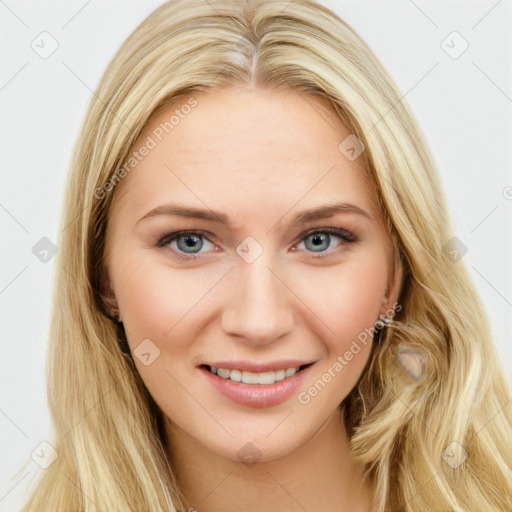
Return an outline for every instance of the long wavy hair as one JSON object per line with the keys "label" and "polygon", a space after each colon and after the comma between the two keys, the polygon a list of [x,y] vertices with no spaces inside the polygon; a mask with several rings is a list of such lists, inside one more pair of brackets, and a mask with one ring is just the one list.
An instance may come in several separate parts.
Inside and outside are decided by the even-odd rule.
{"label": "long wavy hair", "polygon": [[[363,157],[404,274],[398,315],[375,336],[370,358],[358,382],[341,405],[354,456],[363,464],[376,492],[376,511],[503,511],[512,509],[512,423],[510,386],[501,368],[487,319],[463,260],[455,261],[447,250],[453,234],[435,165],[423,136],[397,87],[368,46],[349,25],[324,6],[310,0],[173,0],[160,6],[144,20],[124,42],[108,66],[92,98],[74,152],[67,184],[59,238],[47,357],[47,391],[52,424],[52,445],[59,456],[39,477],[22,512],[119,511],[173,512],[184,508],[175,473],[164,451],[162,415],[145,387],[126,348],[126,335],[106,304],[102,282],[106,225],[115,189],[99,194],[120,170],[134,142],[148,122],[170,104],[193,95],[195,91],[214,91],[216,87],[238,85],[259,89],[290,88],[327,99],[336,114],[364,144]],[[397,363],[397,352],[409,349],[424,366],[424,379],[410,379]]]}

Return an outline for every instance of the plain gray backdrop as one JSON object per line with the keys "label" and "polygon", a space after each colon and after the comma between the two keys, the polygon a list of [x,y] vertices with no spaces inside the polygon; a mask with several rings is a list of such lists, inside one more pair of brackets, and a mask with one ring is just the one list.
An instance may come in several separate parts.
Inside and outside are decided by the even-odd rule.
{"label": "plain gray backdrop", "polygon": [[[1,150],[0,226],[2,241],[0,280],[0,303],[2,338],[0,405],[0,423],[2,458],[0,465],[0,512],[16,511],[29,482],[39,468],[34,461],[20,477],[13,479],[14,473],[49,436],[50,423],[46,402],[44,371],[50,308],[50,292],[56,259],[36,256],[43,237],[56,242],[64,185],[72,150],[87,106],[106,65],[125,38],[162,1],[118,1],[88,0],[54,2],[0,0],[1,64],[0,68]],[[456,230],[456,235],[468,250],[463,258],[489,315],[502,362],[510,378],[512,365],[512,168],[512,60],[512,8],[510,0],[451,1],[399,0],[323,0],[364,37],[398,85],[417,118],[435,158]]]}

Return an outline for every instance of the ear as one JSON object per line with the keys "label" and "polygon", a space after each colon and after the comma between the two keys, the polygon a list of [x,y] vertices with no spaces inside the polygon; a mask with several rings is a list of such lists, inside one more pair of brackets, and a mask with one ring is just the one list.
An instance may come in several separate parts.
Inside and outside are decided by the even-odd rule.
{"label": "ear", "polygon": [[[383,313],[392,311],[395,312],[395,308],[393,307],[397,302],[402,288],[404,273],[403,265],[398,255],[393,252],[392,259],[390,266],[390,275],[387,288],[383,300]],[[403,305],[398,305],[396,312],[403,308]]]}
{"label": "ear", "polygon": [[117,301],[115,297],[114,289],[108,273],[108,269],[104,267],[100,280],[101,294],[102,301],[108,316],[117,321],[121,321],[119,314],[119,310]]}

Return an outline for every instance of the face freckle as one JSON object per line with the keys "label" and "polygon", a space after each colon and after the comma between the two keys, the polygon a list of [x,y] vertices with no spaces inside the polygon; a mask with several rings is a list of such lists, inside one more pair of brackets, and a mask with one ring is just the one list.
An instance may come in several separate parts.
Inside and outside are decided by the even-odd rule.
{"label": "face freckle", "polygon": [[[233,446],[251,442],[261,450],[263,458],[275,459],[303,444],[330,417],[357,382],[370,354],[371,340],[353,350],[353,341],[396,301],[398,291],[391,267],[391,243],[368,180],[362,157],[350,161],[338,148],[350,132],[319,97],[304,97],[294,91],[256,91],[228,88],[194,95],[198,105],[138,163],[137,167],[118,185],[107,228],[107,268],[137,368],[151,395],[172,425],[217,454],[236,460]],[[272,364],[312,363],[292,378],[300,382],[289,396],[276,404],[266,396],[242,403],[212,382],[222,379],[203,367],[218,362],[259,364],[260,370],[279,372]],[[154,118],[133,146],[138,147],[177,107],[173,105]],[[331,376],[320,391],[308,393],[309,403],[300,402],[296,397],[327,375]],[[287,413],[291,413],[294,421],[266,436]],[[337,205],[328,212],[318,213],[321,207]],[[181,230],[189,233],[171,237]],[[346,363],[340,370],[340,356]]]}

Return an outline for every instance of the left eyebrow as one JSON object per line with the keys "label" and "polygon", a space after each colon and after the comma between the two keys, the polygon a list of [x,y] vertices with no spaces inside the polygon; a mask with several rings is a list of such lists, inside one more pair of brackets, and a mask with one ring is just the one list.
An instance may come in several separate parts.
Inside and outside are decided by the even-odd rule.
{"label": "left eyebrow", "polygon": [[[191,206],[176,204],[168,204],[159,206],[145,214],[137,223],[147,218],[162,215],[171,215],[189,218],[195,218],[224,224],[229,227],[234,224],[234,219],[230,219],[225,213],[209,209],[203,209]],[[372,215],[363,209],[355,205],[347,203],[335,203],[333,204],[320,205],[300,212],[293,217],[288,224],[292,227],[322,219],[329,218],[339,213],[356,214],[364,216],[373,221],[377,220]]]}
{"label": "left eyebrow", "polygon": [[331,217],[339,213],[355,213],[364,216],[373,221],[377,220],[369,213],[356,205],[345,203],[336,203],[334,204],[330,204],[318,206],[301,212],[296,215],[291,219],[290,224],[291,226],[295,226],[306,223]]}

